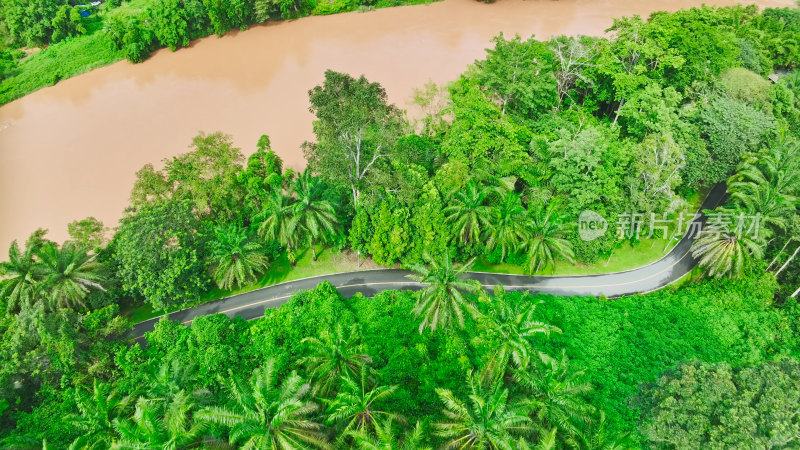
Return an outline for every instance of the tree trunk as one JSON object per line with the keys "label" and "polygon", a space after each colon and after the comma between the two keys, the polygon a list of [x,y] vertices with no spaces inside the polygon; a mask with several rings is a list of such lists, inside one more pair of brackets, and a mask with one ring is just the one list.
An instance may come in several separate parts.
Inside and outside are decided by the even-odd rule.
{"label": "tree trunk", "polygon": [[779,252],[776,255],[770,263],[766,270],[767,271],[769,271],[776,262],[779,257],[789,244],[794,238],[790,237],[786,242]]}
{"label": "tree trunk", "polygon": [[775,274],[776,278],[777,278],[780,273],[787,267],[794,258],[800,251],[800,245],[799,245],[792,255],[789,258],[781,267]]}
{"label": "tree trunk", "polygon": [[612,126],[616,126],[621,110],[621,109],[626,101],[623,99],[621,99],[620,103],[615,113],[615,118]]}
{"label": "tree trunk", "polygon": [[315,245],[313,241],[312,241],[311,245],[313,257],[313,261],[317,261],[317,254]]}

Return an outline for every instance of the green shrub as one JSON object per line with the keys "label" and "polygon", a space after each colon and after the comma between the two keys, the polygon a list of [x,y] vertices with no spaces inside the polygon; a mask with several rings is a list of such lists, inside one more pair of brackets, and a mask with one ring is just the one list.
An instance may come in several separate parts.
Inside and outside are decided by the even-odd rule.
{"label": "green shrub", "polygon": [[749,104],[756,107],[764,107],[769,105],[770,97],[770,90],[771,82],[765,79],[758,74],[744,68],[731,68],[724,72],[720,76],[720,81],[723,86],[726,93],[732,98]]}

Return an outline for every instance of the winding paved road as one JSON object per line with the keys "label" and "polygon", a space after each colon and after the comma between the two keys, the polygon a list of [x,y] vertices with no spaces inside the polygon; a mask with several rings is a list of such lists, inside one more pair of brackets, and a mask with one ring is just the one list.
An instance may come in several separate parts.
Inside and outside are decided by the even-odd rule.
{"label": "winding paved road", "polygon": [[[694,268],[696,261],[689,252],[696,233],[686,234],[668,254],[651,264],[627,271],[585,276],[532,276],[476,272],[469,272],[466,277],[480,281],[484,288],[491,289],[500,284],[508,290],[526,290],[536,293],[544,293],[566,296],[597,296],[616,297],[658,290],[676,281]],[[249,320],[263,316],[265,308],[275,308],[288,301],[295,291],[315,288],[322,281],[330,281],[346,298],[358,292],[370,297],[382,290],[419,289],[421,285],[406,278],[410,271],[396,269],[381,269],[319,276],[287,282],[232,296],[169,314],[169,319],[189,325],[195,317],[222,312],[231,318],[238,316]],[[717,184],[702,203],[701,210],[714,209],[725,198],[726,190],[725,184]],[[160,316],[134,325],[133,334],[138,339],[153,329]],[[691,223],[702,224],[706,219],[699,211]]]}

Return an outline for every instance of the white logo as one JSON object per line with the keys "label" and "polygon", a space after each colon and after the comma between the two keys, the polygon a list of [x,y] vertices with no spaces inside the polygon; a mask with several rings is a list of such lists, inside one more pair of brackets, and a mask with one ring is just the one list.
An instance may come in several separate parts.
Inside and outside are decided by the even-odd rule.
{"label": "white logo", "polygon": [[596,212],[589,210],[585,210],[580,213],[578,230],[581,239],[585,241],[591,241],[599,237],[604,235],[608,227],[606,219]]}

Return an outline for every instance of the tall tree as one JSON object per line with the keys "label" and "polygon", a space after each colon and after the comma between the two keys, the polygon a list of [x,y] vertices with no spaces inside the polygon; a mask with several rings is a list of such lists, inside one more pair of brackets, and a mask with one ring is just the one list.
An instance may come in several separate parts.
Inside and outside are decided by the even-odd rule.
{"label": "tall tree", "polygon": [[52,307],[66,308],[85,307],[84,300],[91,290],[105,290],[103,285],[107,280],[104,266],[95,261],[95,256],[88,254],[86,249],[72,242],[67,242],[59,248],[56,243],[45,243],[39,251],[39,255],[42,277],[42,289],[52,303]]}
{"label": "tall tree", "polygon": [[352,193],[353,206],[357,204],[366,179],[382,160],[390,155],[395,142],[401,132],[403,123],[402,114],[395,106],[388,104],[385,90],[377,83],[371,83],[363,76],[357,79],[349,75],[327,70],[323,84],[309,91],[311,105],[310,110],[317,118],[312,125],[317,139],[316,143],[306,142],[303,147],[310,168],[332,183],[348,187]]}
{"label": "tall tree", "polygon": [[217,266],[214,270],[214,278],[221,289],[228,289],[241,286],[249,281],[257,279],[257,274],[262,273],[269,268],[269,260],[262,245],[252,239],[244,228],[236,224],[218,226],[215,231],[215,238],[211,245],[211,254],[212,262]]}
{"label": "tall tree", "polygon": [[425,287],[416,293],[417,300],[412,312],[418,316],[423,316],[419,328],[420,333],[428,326],[434,332],[438,327],[454,325],[464,328],[464,310],[473,315],[477,312],[472,301],[465,297],[464,293],[477,295],[483,292],[482,287],[477,280],[466,280],[461,277],[471,268],[472,260],[458,267],[454,266],[449,255],[445,253],[440,260],[434,260],[425,254],[426,265],[416,264],[409,268],[415,273],[406,277],[420,283]]}
{"label": "tall tree", "polygon": [[195,210],[200,216],[209,216],[228,220],[238,216],[238,209],[244,195],[238,187],[237,178],[242,169],[244,158],[239,148],[234,147],[231,136],[218,132],[207,135],[202,133],[192,139],[191,151],[166,161],[165,168],[168,178],[175,186],[175,196],[188,199],[194,204]]}
{"label": "tall tree", "polygon": [[11,38],[16,42],[33,47],[49,43],[53,32],[53,20],[62,6],[67,4],[67,0],[9,0],[4,3],[2,12]]}
{"label": "tall tree", "polygon": [[244,448],[253,448],[273,450],[286,450],[311,446],[322,448],[329,448],[321,425],[312,418],[319,406],[306,399],[310,388],[297,374],[293,373],[279,383],[275,367],[275,361],[271,358],[263,367],[255,369],[248,383],[231,376],[227,384],[232,407],[214,406],[205,408],[196,414],[196,419],[225,426],[229,429],[229,442],[234,445],[240,445]]}
{"label": "tall tree", "polygon": [[437,388],[437,393],[444,405],[444,420],[434,424],[436,435],[446,439],[446,448],[464,448],[509,449],[515,447],[515,436],[528,434],[534,430],[533,424],[520,405],[509,400],[509,391],[498,381],[485,390],[470,372],[467,377],[467,383],[470,389],[469,402],[459,399],[449,390]]}
{"label": "tall tree", "polygon": [[27,239],[24,250],[21,250],[17,242],[13,241],[9,248],[9,260],[0,264],[0,296],[5,304],[7,311],[12,312],[18,312],[24,307],[32,305],[38,298],[38,284],[41,278],[36,254],[45,242],[44,237],[46,230],[39,229]]}
{"label": "tall tree", "polygon": [[508,255],[516,251],[522,243],[525,237],[525,230],[524,226],[525,210],[523,207],[518,194],[509,191],[502,195],[499,201],[499,204],[495,206],[490,222],[490,226],[486,243],[487,250],[492,251],[499,247],[500,250],[500,261],[503,262]]}
{"label": "tall tree", "polygon": [[596,55],[592,47],[582,40],[571,37],[561,36],[552,40],[551,49],[555,63],[556,90],[558,99],[557,108],[568,106],[565,100],[569,99],[571,103],[575,103],[577,99],[573,98],[573,91],[579,82],[590,84],[590,80],[584,75],[584,71],[592,65],[592,61]]}
{"label": "tall tree", "polygon": [[284,184],[293,172],[288,170],[284,176],[283,167],[283,161],[271,148],[270,138],[266,135],[262,135],[259,139],[256,151],[248,157],[246,168],[239,174],[238,181],[244,188],[245,193],[244,204],[246,211],[244,218],[251,219],[265,209],[266,199],[274,194],[282,194]]}
{"label": "tall tree", "polygon": [[634,149],[635,156],[631,166],[632,174],[629,180],[628,185],[632,205],[639,211],[659,214],[665,212],[676,198],[674,190],[681,182],[680,172],[685,164],[685,156],[682,149],[668,133],[660,135],[649,135],[638,145]]}
{"label": "tall tree", "polygon": [[475,76],[479,84],[487,89],[490,98],[498,104],[504,116],[508,111],[526,118],[534,118],[541,114],[549,112],[556,103],[556,78],[553,72],[553,54],[544,42],[537,41],[531,37],[523,42],[518,35],[507,41],[502,33],[493,39],[495,47],[487,50],[487,59],[476,61],[477,70]]}
{"label": "tall tree", "polygon": [[128,293],[141,296],[157,310],[162,310],[169,306],[178,305],[188,299],[197,297],[207,285],[204,261],[200,257],[202,244],[198,229],[201,224],[193,212],[191,202],[172,199],[149,204],[122,219],[120,227],[113,242],[114,258],[118,264],[117,275],[122,282],[122,286]]}
{"label": "tall tree", "polygon": [[400,416],[389,412],[380,410],[380,403],[384,402],[394,394],[399,386],[376,386],[370,387],[369,370],[366,366],[362,365],[360,372],[360,383],[347,376],[342,377],[343,386],[329,405],[326,412],[328,424],[345,424],[343,431],[345,434],[351,431],[367,431],[375,429],[379,426],[379,419],[388,420],[403,420]]}
{"label": "tall tree", "polygon": [[471,179],[462,189],[456,192],[451,201],[444,211],[448,222],[455,232],[453,237],[465,245],[479,241],[483,231],[489,227],[492,209],[486,203],[488,191],[481,185]]}
{"label": "tall tree", "polygon": [[129,403],[129,397],[123,396],[109,384],[99,382],[95,380],[91,391],[87,392],[76,387],[75,394],[75,402],[77,406],[78,413],[66,418],[68,422],[80,430],[81,436],[74,441],[70,448],[86,450],[97,450],[110,448],[115,435],[114,420],[124,415]]}
{"label": "tall tree", "polygon": [[711,100],[701,111],[700,116],[701,132],[708,137],[709,160],[695,163],[706,165],[707,176],[706,181],[711,182],[724,181],[739,164],[746,153],[759,150],[774,131],[775,121],[773,117],[751,106],[739,101],[725,97],[719,97]]}
{"label": "tall tree", "polygon": [[96,253],[107,243],[108,228],[105,227],[101,221],[93,217],[88,217],[82,220],[72,222],[68,224],[68,231],[72,241],[85,248]]}
{"label": "tall tree", "polygon": [[760,236],[756,236],[737,226],[736,220],[728,223],[709,223],[702,231],[700,236],[693,244],[691,250],[693,257],[698,258],[700,266],[704,267],[708,275],[716,278],[727,276],[735,278],[742,275],[747,260],[762,258],[763,254],[763,231]]}
{"label": "tall tree", "polygon": [[359,334],[354,325],[345,335],[345,331],[339,323],[333,332],[326,330],[321,333],[319,337],[306,337],[301,341],[308,349],[308,354],[299,360],[298,364],[304,367],[314,385],[314,394],[325,396],[334,393],[343,377],[353,379],[364,366],[372,363],[372,359],[364,351],[364,347],[358,342]]}
{"label": "tall tree", "polygon": [[300,242],[304,242],[312,249],[313,259],[317,261],[316,244],[321,241],[328,242],[334,235],[338,226],[338,220],[334,203],[326,197],[326,187],[307,169],[295,182],[293,192],[296,198],[289,209],[290,220],[288,226],[288,233]]}
{"label": "tall tree", "polygon": [[71,5],[65,4],[58,9],[55,16],[52,21],[53,32],[50,40],[55,43],[70,37],[74,37],[86,33],[86,28],[83,24],[79,10]]}
{"label": "tall tree", "polygon": [[521,299],[514,301],[509,297],[501,286],[495,289],[495,297],[488,302],[488,312],[477,319],[481,332],[476,339],[476,343],[484,345],[489,351],[488,359],[480,373],[482,382],[487,385],[504,376],[512,368],[523,369],[529,366],[533,359],[550,360],[549,356],[536,348],[532,340],[533,336],[541,335],[548,336],[552,333],[561,333],[559,328],[534,319],[535,309],[541,302],[534,302],[531,296],[526,292]]}
{"label": "tall tree", "polygon": [[523,245],[527,250],[527,258],[525,264],[527,274],[533,274],[548,266],[555,267],[555,256],[559,256],[569,262],[573,262],[574,254],[571,243],[564,237],[566,233],[565,226],[555,217],[556,211],[556,205],[552,203],[547,206],[539,205],[529,206],[527,213],[527,227],[525,240]]}

